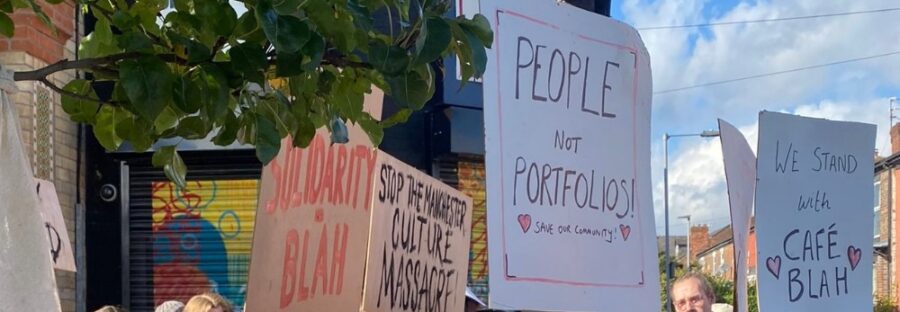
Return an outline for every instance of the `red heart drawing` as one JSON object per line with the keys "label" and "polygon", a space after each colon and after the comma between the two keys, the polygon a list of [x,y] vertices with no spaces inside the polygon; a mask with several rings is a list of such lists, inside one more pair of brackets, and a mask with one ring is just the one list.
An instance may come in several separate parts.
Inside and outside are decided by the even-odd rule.
{"label": "red heart drawing", "polygon": [[851,270],[855,270],[861,259],[862,254],[860,249],[850,245],[847,251],[848,255],[848,259],[851,266]]}
{"label": "red heart drawing", "polygon": [[518,217],[518,221],[523,231],[523,233],[527,233],[528,229],[530,228],[532,221],[532,217],[528,214],[519,214]]}
{"label": "red heart drawing", "polygon": [[781,263],[781,257],[779,256],[775,256],[774,258],[770,257],[767,258],[766,263],[767,269],[777,278],[775,279],[779,279]]}
{"label": "red heart drawing", "polygon": [[623,239],[623,240],[627,241],[631,231],[631,227],[626,225],[621,225],[620,223],[620,229]]}

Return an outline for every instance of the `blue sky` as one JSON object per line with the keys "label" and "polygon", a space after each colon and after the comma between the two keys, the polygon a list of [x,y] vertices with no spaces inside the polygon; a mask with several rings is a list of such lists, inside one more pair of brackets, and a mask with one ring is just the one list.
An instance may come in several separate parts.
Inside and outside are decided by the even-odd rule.
{"label": "blue sky", "polygon": [[[654,197],[658,232],[662,233],[663,186],[662,181],[663,155],[663,133],[694,133],[717,127],[717,118],[722,118],[742,130],[755,150],[757,113],[761,110],[780,111],[815,117],[872,123],[878,126],[877,148],[882,155],[890,154],[889,129],[889,97],[900,96],[900,54],[875,59],[654,96],[652,127],[652,158]],[[900,51],[900,11],[778,22],[697,28],[640,31],[651,57],[654,90],[662,90]],[[613,0],[612,17],[639,28],[644,27],[792,17],[900,7],[896,1],[829,1],[807,0],[751,1],[723,0]],[[726,224],[729,217],[719,141],[691,137],[671,140],[669,150],[671,216],[691,214],[694,223],[707,223],[713,231]],[[686,233],[686,224],[672,217],[672,233]]]}

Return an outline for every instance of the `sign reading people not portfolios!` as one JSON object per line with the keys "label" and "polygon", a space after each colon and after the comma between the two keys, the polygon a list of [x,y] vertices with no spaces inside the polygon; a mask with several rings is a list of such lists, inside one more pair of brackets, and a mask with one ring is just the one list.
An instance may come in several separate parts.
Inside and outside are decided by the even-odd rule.
{"label": "sign reading people not portfolios!", "polygon": [[651,79],[648,55],[636,31],[628,25],[565,4],[536,0],[496,0],[481,2],[482,14],[487,16],[495,33],[484,82],[485,119],[490,281],[490,304],[492,308],[506,309],[592,311],[651,311],[659,308],[658,260],[650,190],[650,129]]}
{"label": "sign reading people not portfolios!", "polygon": [[872,307],[873,160],[873,155],[876,127],[869,124],[831,121],[763,111],[759,117],[758,178],[756,199],[758,244],[757,262],[760,266],[758,277],[759,307],[761,311],[870,311]]}

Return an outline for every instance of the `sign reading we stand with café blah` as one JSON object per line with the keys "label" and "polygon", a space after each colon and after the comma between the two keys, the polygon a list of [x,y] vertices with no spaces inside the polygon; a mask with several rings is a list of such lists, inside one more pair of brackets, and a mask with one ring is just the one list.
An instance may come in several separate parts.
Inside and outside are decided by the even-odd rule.
{"label": "sign reading we stand with caf\u00e9 blah", "polygon": [[371,230],[365,284],[363,311],[463,311],[465,307],[465,294],[471,234],[472,199],[461,192],[384,153],[379,153],[377,163]]}
{"label": "sign reading we stand with caf\u00e9 blah", "polygon": [[833,121],[762,111],[759,118],[759,128],[756,207],[758,246],[757,261],[760,265],[758,276],[759,311],[870,311],[872,306],[873,161],[876,127],[869,124]]}
{"label": "sign reading we stand with caf\u00e9 blah", "polygon": [[756,182],[756,157],[742,133],[731,124],[719,118],[719,128],[730,210],[734,250],[735,268],[734,272],[735,290],[734,307],[736,312],[748,312],[747,282],[748,274],[748,239],[750,230]]}
{"label": "sign reading we stand with caf\u00e9 blah", "polygon": [[496,0],[480,2],[481,12],[488,18],[494,31],[494,39],[484,80],[484,104],[487,151],[486,155],[490,278],[490,304],[491,308],[555,311],[649,311],[659,309],[658,262],[650,177],[650,133],[651,77],[649,56],[637,32],[626,24],[565,4],[540,0]]}
{"label": "sign reading we stand with caf\u00e9 blah", "polygon": [[[265,166],[262,173],[252,248],[246,304],[248,311],[358,311],[362,300],[363,281],[371,212],[371,202],[377,152],[364,132],[358,125],[348,124],[349,142],[344,144],[331,144],[327,129],[319,129],[307,148],[293,148],[289,137],[283,141],[279,155]],[[375,119],[380,117],[383,93],[374,88],[372,94],[366,95],[365,108]]]}

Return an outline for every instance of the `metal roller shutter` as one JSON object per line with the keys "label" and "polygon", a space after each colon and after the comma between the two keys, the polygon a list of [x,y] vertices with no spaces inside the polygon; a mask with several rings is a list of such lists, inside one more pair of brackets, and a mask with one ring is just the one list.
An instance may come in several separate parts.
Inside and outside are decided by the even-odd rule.
{"label": "metal roller shutter", "polygon": [[246,287],[252,237],[258,193],[259,167],[235,165],[245,169],[225,168],[218,166],[189,165],[191,175],[184,190],[178,188],[166,179],[159,170],[147,167],[131,167],[129,171],[129,210],[126,217],[128,222],[128,267],[126,305],[133,311],[152,311],[155,306],[167,300],[187,301],[193,295],[208,291],[217,292],[232,302],[238,311],[242,308]]}

